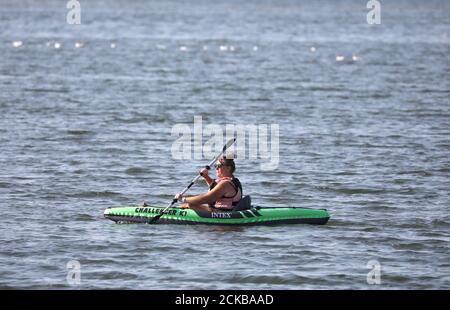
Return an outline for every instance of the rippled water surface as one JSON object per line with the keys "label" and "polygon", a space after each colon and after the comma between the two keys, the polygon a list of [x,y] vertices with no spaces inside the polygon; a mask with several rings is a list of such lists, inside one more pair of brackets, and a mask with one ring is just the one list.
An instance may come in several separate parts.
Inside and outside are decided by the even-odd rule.
{"label": "rippled water surface", "polygon": [[[450,7],[448,1],[382,1],[382,25],[367,25],[365,1],[213,1],[82,1],[82,25],[67,25],[65,1],[10,1],[2,1],[0,13],[0,194],[0,288],[27,288],[228,289],[414,289],[450,289],[450,240],[449,189]],[[177,161],[171,155],[173,125],[181,123],[193,126],[194,116],[202,116],[203,124],[278,124],[280,128],[280,164],[275,171],[260,170],[261,160],[237,159],[237,175],[257,206],[297,206],[328,209],[332,217],[326,226],[288,225],[284,226],[227,228],[212,226],[155,225],[118,225],[103,218],[104,208],[148,201],[163,206],[192,179],[196,170],[210,159]],[[68,261],[78,260],[81,270],[81,285],[73,287],[66,283]],[[368,261],[377,260],[381,265],[381,285],[375,286],[367,284]],[[190,193],[201,193],[206,188],[200,183]]]}

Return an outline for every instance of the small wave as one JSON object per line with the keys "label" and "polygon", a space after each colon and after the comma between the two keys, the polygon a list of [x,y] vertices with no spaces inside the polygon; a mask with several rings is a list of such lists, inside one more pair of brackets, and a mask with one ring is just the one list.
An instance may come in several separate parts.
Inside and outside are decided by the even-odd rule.
{"label": "small wave", "polygon": [[278,86],[276,87],[272,90],[279,91],[296,91],[297,89],[296,87],[282,86]]}
{"label": "small wave", "polygon": [[168,121],[168,115],[163,114],[161,115],[151,115],[153,116],[145,115],[137,115],[126,118],[127,117],[114,116],[114,121],[126,124],[149,123],[148,124],[164,123]]}
{"label": "small wave", "polygon": [[82,164],[82,161],[76,160],[72,160],[74,159],[70,160],[69,160],[68,164],[69,162],[69,164],[74,166]]}
{"label": "small wave", "polygon": [[27,91],[41,93],[67,93],[70,91],[67,89],[55,89],[37,88],[25,88],[24,91]]}
{"label": "small wave", "polygon": [[325,186],[320,188],[321,191],[332,191],[338,193],[349,195],[366,194],[378,194],[385,193],[388,191],[384,189],[379,189],[359,188],[337,188],[329,187]]}
{"label": "small wave", "polygon": [[418,92],[425,93],[439,93],[450,94],[450,91],[446,90],[432,89],[423,89]]}
{"label": "small wave", "polygon": [[355,175],[356,175],[358,174],[353,171],[343,171],[339,172],[333,173],[333,175],[340,176]]}
{"label": "small wave", "polygon": [[427,222],[425,220],[421,219],[414,219],[407,222],[394,223],[395,227],[405,229],[414,229],[427,228],[428,226]]}
{"label": "small wave", "polygon": [[450,172],[450,168],[448,167],[444,167],[439,169],[434,170],[434,171],[439,172]]}
{"label": "small wave", "polygon": [[[115,258],[86,258],[81,260],[81,263],[85,265],[101,265],[114,264],[119,262],[120,261]],[[96,246],[96,250],[102,250],[107,247],[100,247],[102,248]]]}
{"label": "small wave", "polygon": [[271,98],[267,97],[260,97],[256,98],[250,98],[249,101],[253,101],[257,102],[262,101],[264,102],[271,101]]}
{"label": "small wave", "polygon": [[6,182],[0,182],[0,188],[9,188],[13,186],[13,184]]}
{"label": "small wave", "polygon": [[104,152],[110,153],[118,155],[119,154],[128,154],[128,152],[120,148],[107,147],[101,150]]}
{"label": "small wave", "polygon": [[402,175],[416,175],[424,177],[427,176],[431,176],[434,174],[428,171],[422,170],[412,170],[410,171],[398,171],[397,174]]}
{"label": "small wave", "polygon": [[364,96],[364,98],[381,99],[390,98],[391,96],[391,94],[389,93],[383,93],[379,92],[381,93],[373,93],[369,96]]}
{"label": "small wave", "polygon": [[426,246],[422,243],[417,242],[413,242],[411,243],[403,243],[394,245],[394,248],[398,250],[407,250],[420,251],[426,249]]}
{"label": "small wave", "polygon": [[392,211],[397,208],[394,206],[389,206],[384,204],[382,205],[373,203],[372,201],[369,201],[365,202],[357,202],[360,204],[366,204],[359,207],[360,210],[364,210],[383,211],[388,211],[392,212]]}
{"label": "small wave", "polygon": [[79,136],[86,135],[90,135],[95,133],[89,130],[67,130],[67,134],[72,135]]}
{"label": "small wave", "polygon": [[184,253],[191,254],[202,254],[206,255],[211,253],[210,252],[206,250],[195,249],[190,247],[186,247],[184,250]]}
{"label": "small wave", "polygon": [[432,220],[431,224],[433,227],[434,228],[450,228],[450,223],[448,221],[441,219],[435,219],[433,220]]}
{"label": "small wave", "polygon": [[125,170],[125,173],[129,175],[136,175],[141,174],[145,174],[148,172],[144,169],[139,167],[131,167],[133,168],[129,168]]}
{"label": "small wave", "polygon": [[344,227],[356,227],[362,224],[359,222],[347,220],[339,219],[333,219],[333,225],[335,228]]}
{"label": "small wave", "polygon": [[403,283],[407,282],[411,280],[410,278],[400,275],[390,275],[386,273],[387,274],[383,275],[383,281],[385,281],[387,283]]}
{"label": "small wave", "polygon": [[73,220],[78,221],[91,221],[96,220],[96,217],[93,216],[88,214],[79,214],[74,217],[73,216]]}
{"label": "small wave", "polygon": [[216,89],[212,86],[196,86],[191,89],[192,94],[193,93],[201,93],[206,91],[210,91]]}
{"label": "small wave", "polygon": [[379,228],[381,227],[375,226],[360,226],[356,229],[358,229],[358,231],[365,232],[379,232],[383,230]]}
{"label": "small wave", "polygon": [[118,271],[111,271],[107,272],[100,271],[96,272],[86,272],[82,274],[86,274],[86,278],[95,278],[99,280],[112,280],[117,279],[121,281],[132,280],[139,278],[138,274],[127,273]]}
{"label": "small wave", "polygon": [[304,87],[308,90],[315,91],[325,91],[323,92],[330,91],[338,91],[336,92],[344,91],[344,88],[331,87],[319,86],[311,86],[309,87]]}
{"label": "small wave", "polygon": [[263,284],[288,284],[294,282],[309,281],[310,279],[306,277],[299,276],[295,276],[295,278],[291,276],[290,277],[271,275],[263,275],[255,276],[257,275],[245,276],[239,276],[235,275],[228,278],[223,279],[230,283],[236,283],[240,284],[244,283]]}
{"label": "small wave", "polygon": [[82,191],[84,192],[77,193],[72,196],[72,197],[81,198],[89,198],[108,197],[114,197],[119,196],[122,194],[120,193],[109,191]]}
{"label": "small wave", "polygon": [[397,179],[397,178],[393,180],[393,183],[396,184],[403,184],[411,182],[411,180],[409,179]]}
{"label": "small wave", "polygon": [[274,239],[273,238],[265,236],[260,236],[257,235],[249,237],[252,241],[256,243],[261,242],[270,242],[272,241],[273,243]]}
{"label": "small wave", "polygon": [[165,245],[155,245],[150,248],[146,248],[148,249],[145,251],[159,252],[164,253],[171,252],[175,252],[179,251],[179,247],[175,246]]}

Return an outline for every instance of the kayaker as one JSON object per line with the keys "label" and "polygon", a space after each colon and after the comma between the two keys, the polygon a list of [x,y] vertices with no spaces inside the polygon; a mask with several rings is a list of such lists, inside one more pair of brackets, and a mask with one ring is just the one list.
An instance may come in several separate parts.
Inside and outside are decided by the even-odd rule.
{"label": "kayaker", "polygon": [[239,202],[242,197],[242,187],[240,182],[233,174],[235,170],[235,164],[233,159],[221,158],[215,165],[217,179],[215,180],[211,179],[206,168],[202,169],[200,173],[208,184],[209,188],[208,193],[196,196],[183,197],[179,193],[175,196],[178,200],[185,203],[179,208],[189,208],[211,212],[216,211],[231,211],[235,205]]}

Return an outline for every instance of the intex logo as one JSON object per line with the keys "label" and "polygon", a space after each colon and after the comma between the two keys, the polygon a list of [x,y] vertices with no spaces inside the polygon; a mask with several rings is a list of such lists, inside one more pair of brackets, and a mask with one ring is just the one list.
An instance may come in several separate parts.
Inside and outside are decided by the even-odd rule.
{"label": "intex logo", "polygon": [[213,212],[212,214],[211,212],[211,217],[214,218],[231,218],[231,213],[227,213],[221,212],[217,213]]}

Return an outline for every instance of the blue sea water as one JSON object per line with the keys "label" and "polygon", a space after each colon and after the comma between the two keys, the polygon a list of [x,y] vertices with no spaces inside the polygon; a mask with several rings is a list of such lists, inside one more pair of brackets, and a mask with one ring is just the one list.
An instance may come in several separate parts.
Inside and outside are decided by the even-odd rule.
{"label": "blue sea water", "polygon": [[[450,250],[449,180],[450,6],[449,1],[381,1],[381,25],[368,25],[366,1],[124,1],[81,1],[81,25],[66,24],[66,1],[8,1],[0,3],[0,186],[0,287],[30,289],[116,288],[145,289],[450,289]],[[238,159],[236,173],[257,206],[328,208],[331,220],[324,226],[295,225],[228,228],[209,226],[156,225],[118,225],[103,218],[105,208],[144,202],[165,206],[210,159],[175,160],[170,150],[175,140],[170,131],[177,123],[193,127],[194,116],[201,116],[204,124],[277,124],[279,128],[279,164],[276,170],[265,171],[259,166],[262,160]],[[380,285],[370,285],[367,281],[371,259],[381,264]],[[79,262],[81,282],[73,286],[67,279],[69,261]],[[205,184],[196,185],[190,194],[206,192]]]}

